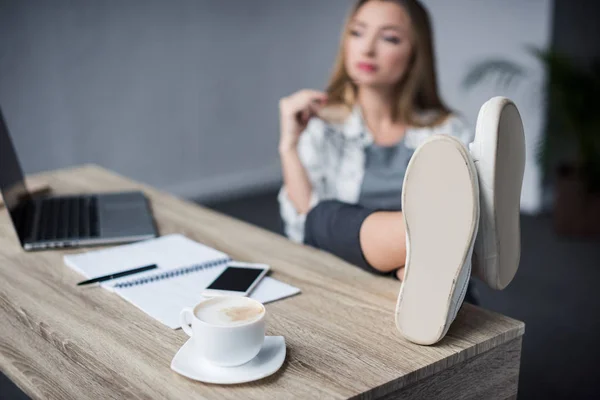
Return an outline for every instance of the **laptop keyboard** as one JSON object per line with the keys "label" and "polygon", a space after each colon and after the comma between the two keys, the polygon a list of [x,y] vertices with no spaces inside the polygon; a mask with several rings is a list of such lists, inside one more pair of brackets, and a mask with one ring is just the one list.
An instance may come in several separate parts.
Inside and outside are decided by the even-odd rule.
{"label": "laptop keyboard", "polygon": [[97,198],[93,196],[78,196],[74,197],[63,197],[43,199],[38,205],[40,213],[35,241],[48,241],[70,239],[81,239],[99,237],[99,232],[98,215]]}

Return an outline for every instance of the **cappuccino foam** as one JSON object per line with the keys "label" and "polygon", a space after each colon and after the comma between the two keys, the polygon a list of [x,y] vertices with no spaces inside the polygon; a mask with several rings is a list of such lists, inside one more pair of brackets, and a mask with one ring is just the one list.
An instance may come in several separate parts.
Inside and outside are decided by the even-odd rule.
{"label": "cappuccino foam", "polygon": [[231,326],[246,324],[259,319],[264,313],[264,307],[243,297],[216,297],[202,303],[196,307],[195,312],[196,317],[201,320],[212,325]]}

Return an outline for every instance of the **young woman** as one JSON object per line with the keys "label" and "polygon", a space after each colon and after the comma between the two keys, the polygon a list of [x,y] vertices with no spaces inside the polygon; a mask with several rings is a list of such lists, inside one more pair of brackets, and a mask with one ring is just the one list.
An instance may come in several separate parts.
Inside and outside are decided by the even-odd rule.
{"label": "young woman", "polygon": [[[416,148],[432,134],[447,134],[457,137],[466,144],[472,140],[472,135],[459,118],[450,112],[438,96],[430,23],[426,10],[416,1],[362,1],[355,5],[344,29],[341,46],[329,87],[325,93],[313,90],[302,90],[280,101],[281,135],[279,148],[285,185],[279,197],[286,234],[293,240],[310,244],[330,251],[352,263],[377,273],[396,272],[401,280],[405,257],[404,238],[400,201],[404,174],[409,161]],[[343,236],[332,242],[328,227],[333,227],[327,216],[334,216],[333,210],[344,215],[334,236]],[[310,231],[305,231],[307,213],[319,203],[323,203],[313,213],[319,224],[310,224]],[[333,199],[347,204],[322,201]],[[331,120],[344,120],[336,124]]]}
{"label": "young woman", "polygon": [[433,344],[445,335],[465,297],[472,267],[475,274],[493,289],[504,289],[513,278],[517,270],[520,256],[519,203],[525,156],[523,128],[518,111],[510,99],[492,98],[479,111],[475,140],[464,124],[442,103],[437,91],[430,23],[427,13],[417,0],[359,0],[353,9],[343,32],[341,47],[332,78],[326,92],[302,90],[280,100],[280,151],[284,181],[279,197],[282,218],[289,238],[330,252],[353,264],[378,274],[393,274],[403,281],[396,311],[396,325],[406,338],[420,344]]}

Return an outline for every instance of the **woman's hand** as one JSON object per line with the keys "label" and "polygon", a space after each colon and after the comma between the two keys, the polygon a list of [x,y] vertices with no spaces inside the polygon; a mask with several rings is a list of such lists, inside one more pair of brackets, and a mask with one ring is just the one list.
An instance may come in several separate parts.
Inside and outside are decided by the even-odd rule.
{"label": "woman's hand", "polygon": [[302,132],[306,127],[310,119],[317,114],[317,111],[327,102],[327,95],[322,92],[313,90],[305,89],[283,98],[279,101],[280,119],[280,138],[279,149],[280,153],[284,153],[295,150]]}

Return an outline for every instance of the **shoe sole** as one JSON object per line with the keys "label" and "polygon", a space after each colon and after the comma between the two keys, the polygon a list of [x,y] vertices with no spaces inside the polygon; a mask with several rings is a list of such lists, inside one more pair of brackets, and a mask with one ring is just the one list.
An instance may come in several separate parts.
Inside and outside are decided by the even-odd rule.
{"label": "shoe sole", "polygon": [[455,315],[455,310],[451,309],[459,275],[467,262],[469,267],[479,219],[477,172],[468,151],[457,139],[447,136],[433,136],[417,149],[408,165],[403,185],[402,202],[407,241],[407,254],[404,280],[400,290],[396,311],[396,325],[405,338],[415,343],[426,345],[433,344],[442,339]]}
{"label": "shoe sole", "polygon": [[474,271],[477,276],[493,289],[500,290],[505,288],[513,279],[518,269],[520,258],[520,202],[525,163],[525,142],[522,121],[517,108],[508,98],[496,97],[486,102],[481,108],[477,119],[476,136],[471,148],[471,153],[478,171],[480,191],[481,216],[480,237],[476,243]]}

